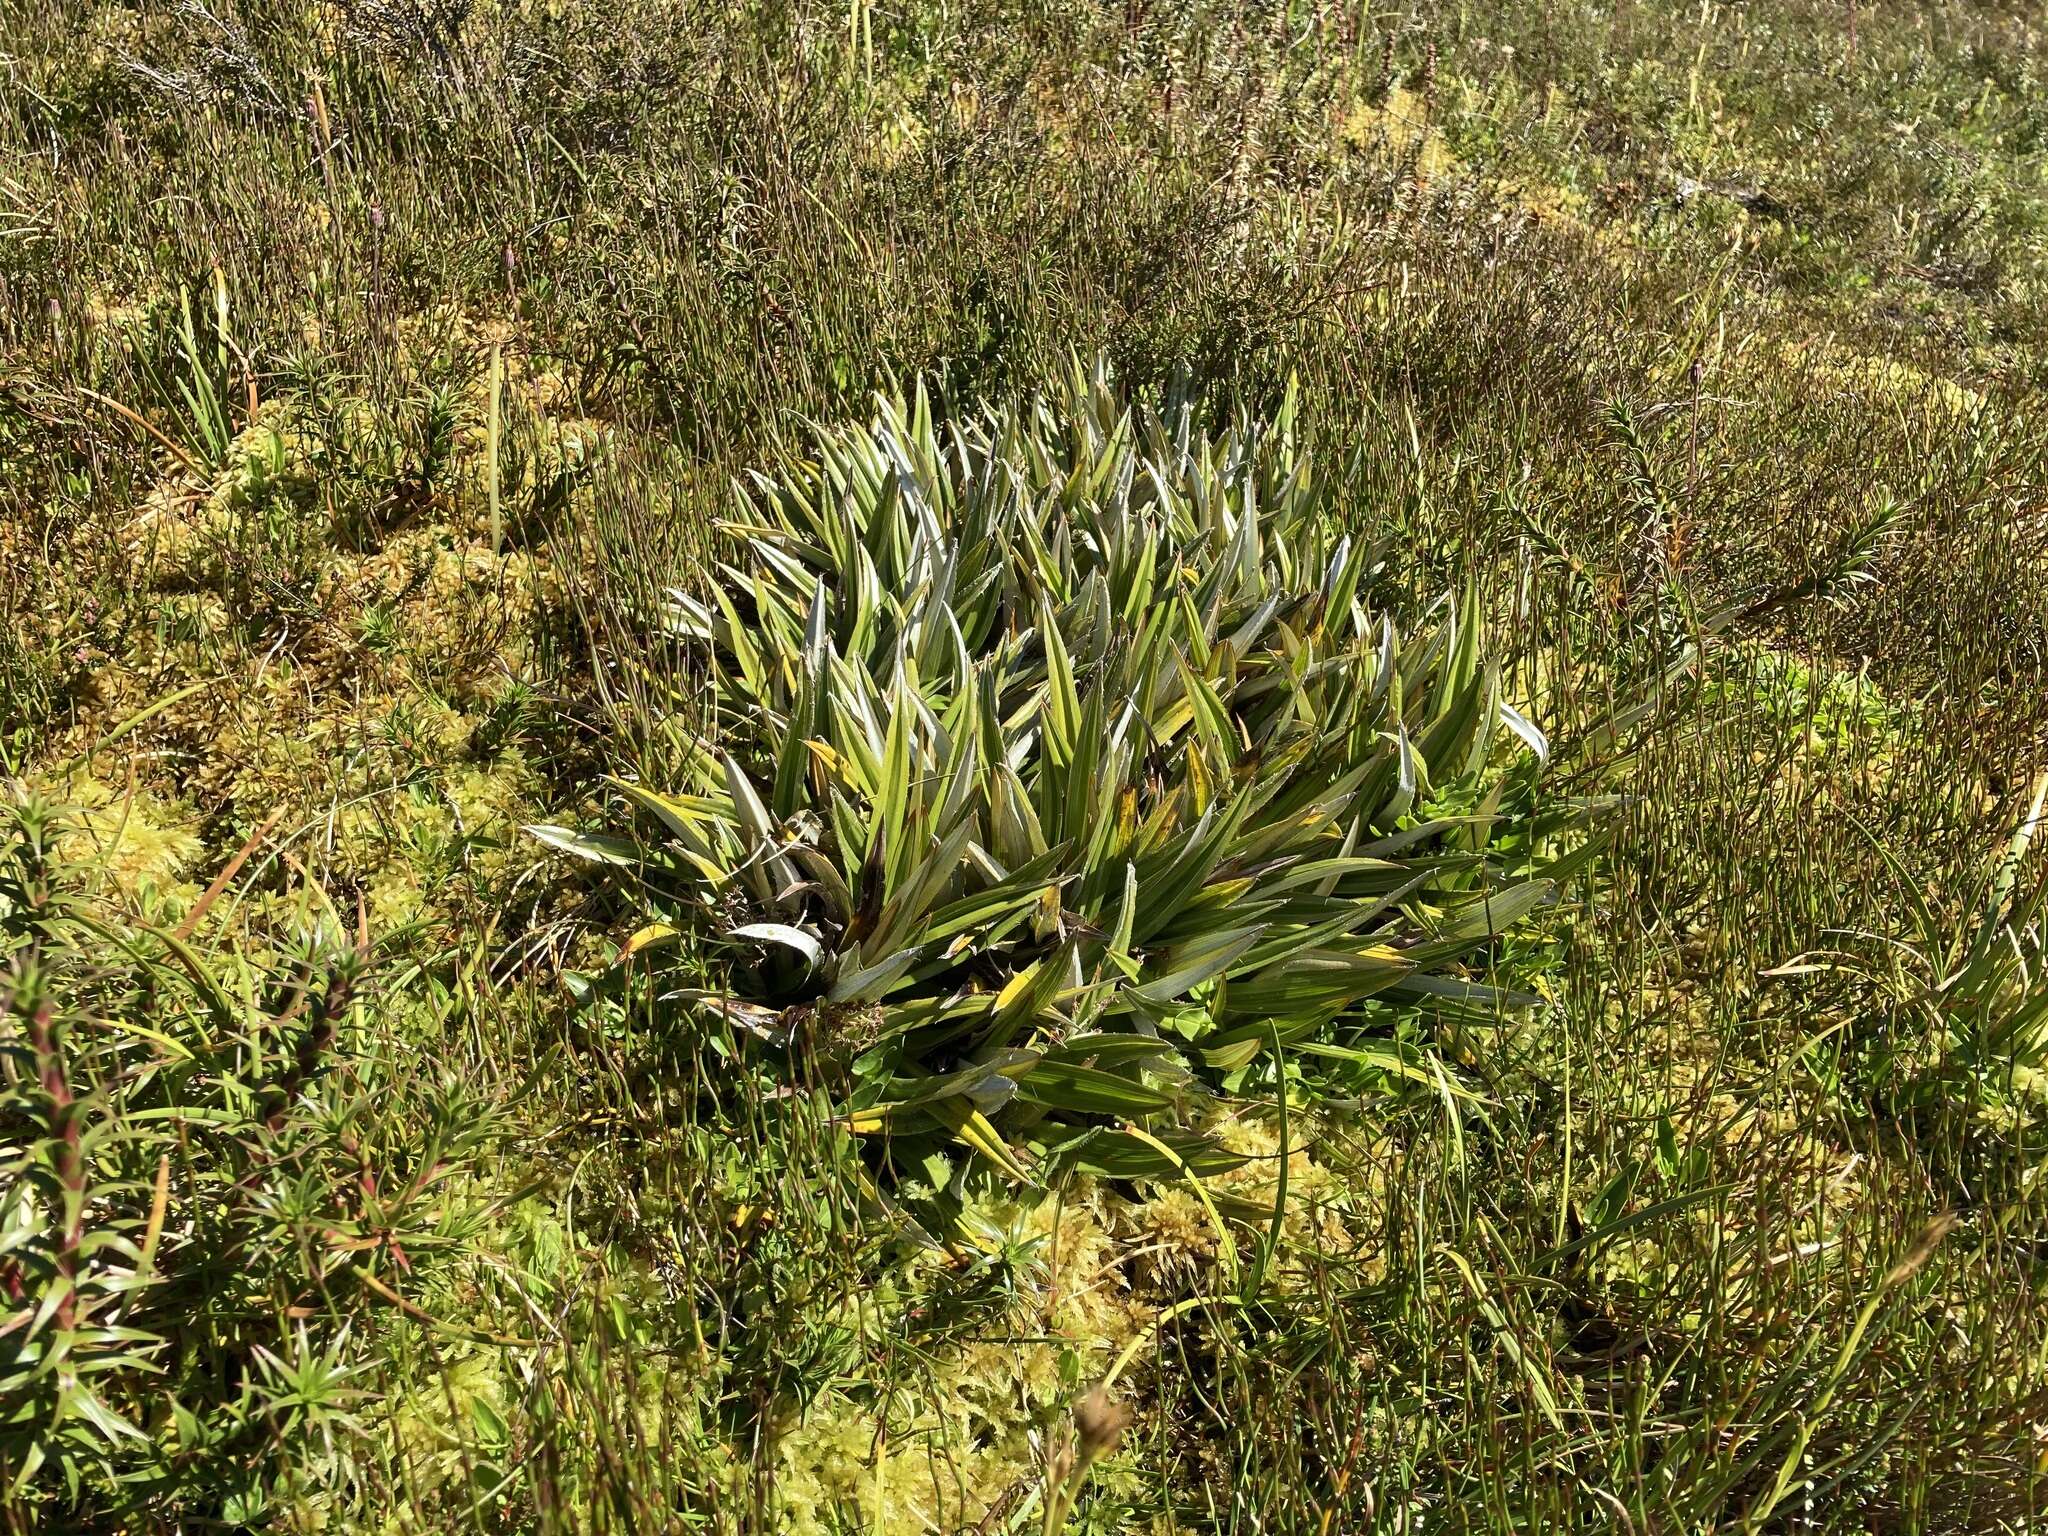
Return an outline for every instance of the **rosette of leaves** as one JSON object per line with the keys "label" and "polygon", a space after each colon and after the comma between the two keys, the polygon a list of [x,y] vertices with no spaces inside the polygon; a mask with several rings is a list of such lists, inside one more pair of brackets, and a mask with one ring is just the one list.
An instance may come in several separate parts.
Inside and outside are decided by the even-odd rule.
{"label": "rosette of leaves", "polygon": [[683,785],[618,784],[658,834],[639,842],[536,829],[561,845],[642,867],[648,890],[685,893],[627,946],[636,953],[696,924],[730,962],[720,986],[675,989],[833,1082],[854,1130],[881,1134],[897,1167],[918,1167],[941,1138],[965,1143],[1015,1179],[1046,1157],[1120,1175],[1205,1170],[1227,1160],[1194,1131],[1196,1102],[1274,1048],[1340,1056],[1367,1000],[1501,1005],[1474,963],[1496,937],[1556,897],[1526,794],[1546,748],[1538,732],[1505,704],[1470,601],[1441,601],[1407,634],[1361,598],[1377,559],[1332,517],[1288,404],[1263,432],[1246,423],[1214,440],[1178,417],[1126,405],[1099,374],[1044,402],[940,430],[923,396],[884,404],[868,429],[819,433],[815,457],[754,481],[704,590],[674,594],[669,622],[699,648],[718,695],[718,732]]}

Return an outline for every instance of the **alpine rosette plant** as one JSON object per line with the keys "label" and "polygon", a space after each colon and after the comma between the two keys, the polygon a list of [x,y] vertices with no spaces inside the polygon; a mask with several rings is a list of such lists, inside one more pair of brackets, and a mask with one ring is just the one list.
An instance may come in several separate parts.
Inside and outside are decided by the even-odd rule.
{"label": "alpine rosette plant", "polygon": [[842,1116],[901,1169],[957,1140],[1017,1180],[1048,1163],[1137,1176],[1228,1165],[1200,1132],[1200,1102],[1272,1050],[1357,1058],[1361,1004],[1449,1002],[1491,1010],[1507,999],[1476,978],[1475,957],[1557,893],[1526,805],[1544,738],[1504,701],[1470,601],[1442,600],[1408,636],[1361,597],[1379,562],[1325,507],[1289,401],[1268,427],[1205,437],[1190,417],[1126,405],[1102,375],[1077,372],[1062,395],[940,430],[924,396],[883,404],[867,429],[819,432],[815,458],[752,481],[710,581],[673,597],[667,623],[698,648],[716,695],[716,731],[684,785],[617,784],[660,834],[653,843],[536,829],[558,845],[639,868],[662,911],[626,947],[635,956],[707,933],[714,966],[667,996],[722,1016],[840,1095]]}

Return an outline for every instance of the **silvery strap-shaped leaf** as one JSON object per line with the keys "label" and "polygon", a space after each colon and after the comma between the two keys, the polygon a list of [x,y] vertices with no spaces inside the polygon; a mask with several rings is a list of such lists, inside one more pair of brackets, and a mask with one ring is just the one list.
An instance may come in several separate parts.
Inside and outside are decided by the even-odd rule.
{"label": "silvery strap-shaped leaf", "polygon": [[743,925],[729,931],[729,938],[780,946],[796,953],[805,960],[807,967],[815,969],[824,961],[824,950],[820,940],[812,934],[789,924],[762,922]]}
{"label": "silvery strap-shaped leaf", "polygon": [[1518,710],[1504,701],[1499,701],[1496,706],[1500,718],[1510,731],[1527,745],[1541,763],[1547,764],[1549,759],[1549,743],[1547,737]]}

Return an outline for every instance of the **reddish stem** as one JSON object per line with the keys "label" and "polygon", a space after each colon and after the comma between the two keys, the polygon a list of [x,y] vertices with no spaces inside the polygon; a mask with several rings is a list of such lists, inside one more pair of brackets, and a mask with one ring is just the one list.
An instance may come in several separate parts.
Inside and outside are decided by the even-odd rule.
{"label": "reddish stem", "polygon": [[54,1003],[39,1002],[29,1020],[29,1034],[42,1088],[51,1102],[51,1120],[57,1143],[56,1170],[66,1206],[64,1229],[56,1261],[57,1272],[65,1294],[53,1315],[58,1330],[70,1332],[77,1323],[77,1284],[79,1257],[83,1236],[86,1180],[82,1150],[82,1127],[56,1039]]}

